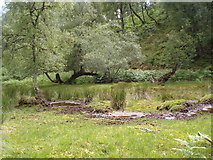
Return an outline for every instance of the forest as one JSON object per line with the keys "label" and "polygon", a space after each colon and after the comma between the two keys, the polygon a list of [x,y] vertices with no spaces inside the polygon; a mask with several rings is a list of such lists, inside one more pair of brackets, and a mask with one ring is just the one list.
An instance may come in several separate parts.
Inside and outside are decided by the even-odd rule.
{"label": "forest", "polygon": [[1,111],[0,142],[1,158],[197,158],[206,159],[211,158],[213,140],[211,132],[211,120],[213,97],[211,91],[211,78],[213,73],[212,60],[212,16],[213,2],[167,2],[169,3],[145,1],[139,2],[29,2],[6,2],[0,16],[2,36],[1,51],[1,94],[0,103]]}

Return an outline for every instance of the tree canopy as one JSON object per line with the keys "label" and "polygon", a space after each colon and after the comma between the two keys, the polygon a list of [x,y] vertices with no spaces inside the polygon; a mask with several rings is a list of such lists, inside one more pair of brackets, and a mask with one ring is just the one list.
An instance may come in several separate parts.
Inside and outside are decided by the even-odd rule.
{"label": "tree canopy", "polygon": [[33,76],[35,83],[37,75],[45,73],[54,72],[59,73],[63,71],[70,72],[71,76],[69,80],[64,80],[64,82],[71,83],[74,78],[83,75],[107,75],[110,81],[112,81],[111,77],[121,69],[138,68],[142,65],[152,65],[164,67],[170,67],[177,65],[184,67],[190,67],[189,63],[197,61],[211,54],[211,45],[212,41],[211,36],[211,12],[212,6],[207,3],[149,3],[145,2],[135,3],[128,2],[108,3],[84,3],[64,3],[42,2],[20,2],[22,3],[11,2],[6,5],[7,11],[2,15],[3,29],[3,68],[7,74],[16,75],[19,77]]}

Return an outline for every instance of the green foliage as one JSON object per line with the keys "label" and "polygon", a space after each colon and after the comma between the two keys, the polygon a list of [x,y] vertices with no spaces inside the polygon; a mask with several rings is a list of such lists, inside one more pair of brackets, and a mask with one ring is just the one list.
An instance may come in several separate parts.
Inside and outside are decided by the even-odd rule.
{"label": "green foliage", "polygon": [[[123,74],[117,77],[121,69],[127,69],[131,66],[138,68],[142,63],[146,67],[152,67],[155,65],[164,67],[167,66],[171,67],[178,63],[184,67],[190,68],[200,62],[200,67],[209,66],[209,59],[211,51],[210,16],[211,7],[207,3],[197,4],[190,3],[186,4],[181,3],[161,4],[157,3],[148,5],[144,2],[140,3],[130,3],[139,16],[146,22],[142,25],[140,21],[132,12],[129,7],[129,3],[44,3],[48,7],[42,10],[43,3],[7,3],[8,10],[2,15],[3,29],[3,65],[4,81],[13,78],[18,79],[22,79],[35,73],[52,72],[59,72],[65,70],[78,72],[82,67],[87,72],[93,71],[105,74],[99,82],[104,82],[103,77],[106,82],[118,81],[121,79],[128,81],[146,80],[151,78],[145,76],[144,78],[139,76],[133,77],[132,73]],[[210,77],[211,71],[199,75],[184,77],[177,77],[177,79],[204,79],[207,75]],[[120,33],[120,24],[119,9],[123,8],[124,13],[123,15],[124,19],[125,31]],[[33,63],[32,54],[32,46],[35,46],[36,64]],[[161,24],[158,25],[146,14],[145,5],[151,16]],[[36,14],[40,14],[38,20],[36,27],[30,22],[36,19]],[[33,15],[27,14],[34,6]],[[132,14],[135,21],[135,27],[132,23]],[[195,15],[193,10],[199,11]],[[207,59],[205,61],[199,60],[203,58]],[[187,7],[193,8],[189,11]],[[38,10],[42,11],[41,14]]]}
{"label": "green foliage", "polygon": [[[72,71],[77,72],[82,69],[88,72],[103,72],[109,74],[109,78],[121,68],[125,68],[128,67],[128,64],[135,61],[140,61],[142,57],[140,51],[140,47],[137,43],[137,37],[132,31],[128,31],[124,34],[116,33],[115,28],[119,25],[116,21],[112,21],[106,24],[101,24],[102,20],[99,20],[108,15],[103,16],[103,12],[101,18],[100,14],[100,10],[104,10],[105,6],[92,3],[74,3],[72,7],[70,7],[65,4],[65,11],[69,11],[63,14],[67,15],[62,18],[62,22],[64,25],[60,28],[68,34],[64,36],[66,40],[65,46],[67,53],[65,57],[66,63],[66,71]],[[95,20],[98,23],[94,23]]]}
{"label": "green foliage", "polygon": [[[151,76],[153,75],[158,78],[167,73],[171,71],[171,70],[166,69],[162,70],[142,70],[136,69],[138,70],[129,69],[127,70],[120,70],[118,73],[111,77],[113,80],[114,81],[119,81],[132,82],[145,81],[149,81],[151,80]],[[190,81],[197,80],[203,80],[211,78],[212,74],[212,71],[208,70],[200,70],[194,71],[186,69],[178,69],[174,75],[173,74],[169,80],[170,81],[177,81],[186,80]],[[103,76],[104,77],[99,77],[98,82],[103,82],[105,77]]]}
{"label": "green foliage", "polygon": [[134,82],[141,81],[149,81],[151,80],[151,76],[154,75],[157,77],[158,77],[163,74],[164,74],[169,70],[134,70],[128,69],[130,70],[123,70],[118,73],[120,74],[115,75],[114,79],[117,81],[124,81],[129,82],[134,81],[132,82],[136,81]]}
{"label": "green foliage", "polygon": [[162,43],[161,47],[164,49],[159,53],[161,57],[160,64],[164,66],[173,66],[177,64],[186,66],[192,62],[192,59],[194,55],[195,49],[194,41],[193,37],[187,34],[184,30],[180,30],[179,32],[173,31],[172,31],[167,34],[167,38],[164,43]]}
{"label": "green foliage", "polygon": [[96,82],[96,78],[93,76],[82,76],[78,78],[77,78],[74,83],[77,84],[91,84]]}
{"label": "green foliage", "polygon": [[207,157],[200,153],[202,148],[203,151],[204,150],[208,148],[200,146],[201,142],[203,141],[203,137],[202,136],[194,135],[196,136],[190,135],[189,136],[189,141],[187,141],[180,139],[174,139],[179,142],[180,142],[180,144],[185,146],[185,148],[172,148],[173,150],[181,152],[187,156],[187,157],[192,158],[204,158],[207,159],[205,158]]}
{"label": "green foliage", "polygon": [[117,34],[112,30],[110,29],[110,25],[100,26],[101,25],[97,26],[96,25],[96,29],[84,26],[75,28],[72,31],[72,35],[75,39],[74,46],[70,46],[71,52],[66,56],[67,60],[67,70],[71,70],[78,71],[83,67],[86,71],[101,72],[108,73],[110,78],[116,73],[117,73],[119,69],[128,67],[128,64],[132,62],[139,61],[142,57],[140,51],[140,46],[135,42],[137,37],[131,32],[128,32],[124,35]]}
{"label": "green foliage", "polygon": [[175,74],[171,76],[170,80],[173,81],[187,80],[191,81],[196,80],[202,80],[211,78],[213,72],[209,70],[196,70],[198,71],[187,70],[179,69],[181,70],[177,70]]}
{"label": "green foliage", "polygon": [[[208,81],[194,81],[196,82],[186,81],[174,82],[170,81],[164,86],[158,86],[157,84],[148,82],[127,83],[128,87],[126,90],[126,97],[127,105],[130,106],[135,104],[134,100],[148,100],[145,105],[150,104],[154,103],[153,107],[154,106],[159,105],[162,101],[178,99],[194,100],[198,100],[202,98],[206,94],[210,91],[209,85]],[[111,99],[111,88],[112,84],[89,84],[75,85],[77,84],[71,85],[65,85],[53,84],[43,75],[38,77],[40,85],[39,85],[41,89],[44,93],[46,98],[49,100],[65,99],[66,100],[82,100],[88,95],[94,99],[102,100],[107,101]],[[2,100],[3,106],[3,110],[11,109],[15,106],[22,96],[34,96],[31,79],[27,78],[21,81],[15,80],[11,80],[3,83],[2,92],[3,102]],[[139,109],[139,106],[142,110],[142,104],[138,103],[136,108]],[[63,73],[62,75],[63,79],[69,74]]]}
{"label": "green foliage", "polygon": [[125,90],[127,86],[127,83],[123,82],[118,82],[120,83],[114,84],[111,88],[111,107],[116,110],[120,110],[121,108],[123,111],[126,104],[126,90]]}
{"label": "green foliage", "polygon": [[8,10],[3,17],[3,34],[4,38],[3,45],[3,66],[6,67],[10,75],[16,74],[14,75],[30,76],[36,73],[37,74],[45,72],[57,71],[63,69],[64,65],[63,56],[63,48],[60,43],[63,41],[61,35],[63,35],[61,31],[56,27],[58,23],[58,15],[57,4],[49,3],[23,3],[8,3],[7,6]]}

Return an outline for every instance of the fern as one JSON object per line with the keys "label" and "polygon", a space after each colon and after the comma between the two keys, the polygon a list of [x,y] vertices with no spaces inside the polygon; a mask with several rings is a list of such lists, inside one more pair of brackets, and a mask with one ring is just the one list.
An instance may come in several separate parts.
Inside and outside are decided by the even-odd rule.
{"label": "fern", "polygon": [[197,146],[196,143],[197,145],[197,141],[198,142],[204,138],[203,136],[197,136],[199,135],[192,136],[194,135],[188,135],[189,137],[189,141],[187,141],[180,139],[175,138],[175,140],[179,142],[186,147],[184,148],[173,148],[171,149],[177,151],[181,152],[186,155],[190,157],[191,158],[196,157],[203,158],[207,158],[202,154],[198,153],[194,151],[195,149],[198,150],[202,149],[206,149],[206,147]]}

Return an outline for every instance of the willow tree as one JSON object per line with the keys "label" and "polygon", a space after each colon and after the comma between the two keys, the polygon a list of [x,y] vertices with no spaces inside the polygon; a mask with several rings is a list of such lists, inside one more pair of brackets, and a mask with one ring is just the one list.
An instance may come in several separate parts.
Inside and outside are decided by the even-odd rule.
{"label": "willow tree", "polygon": [[25,2],[17,3],[14,2],[7,4],[7,11],[3,17],[3,56],[4,60],[3,65],[7,66],[10,69],[15,70],[22,73],[23,75],[32,76],[33,82],[33,86],[36,94],[40,93],[39,92],[38,80],[37,79],[38,75],[46,71],[58,71],[64,67],[63,62],[63,51],[61,45],[62,45],[60,37],[61,33],[59,29],[58,25],[60,25],[57,20],[58,13],[57,10],[58,8],[57,3],[37,2]]}
{"label": "willow tree", "polygon": [[[134,61],[140,61],[141,59],[140,45],[137,44],[137,37],[132,33],[134,32],[126,31],[125,33],[121,32],[117,32],[117,29],[120,28],[119,23],[115,21],[110,22],[105,24],[99,21],[99,16],[95,7],[90,3],[76,3],[70,6],[66,3],[63,9],[67,11],[63,13],[65,14],[61,19],[61,24],[64,25],[60,28],[67,33],[65,45],[66,51],[66,71],[71,71],[73,73],[69,79],[64,81],[60,80],[55,82],[63,83],[71,83],[80,76],[86,75],[90,75],[95,76],[98,74],[105,74],[108,82],[112,81],[112,75],[116,74],[122,68],[127,68],[130,63]],[[53,81],[49,78],[53,82]]]}
{"label": "willow tree", "polygon": [[141,53],[141,49],[139,44],[137,44],[137,38],[133,32],[120,33],[116,33],[113,29],[113,24],[109,24],[103,25],[100,24],[92,27],[80,26],[72,29],[71,35],[75,40],[73,45],[69,45],[71,51],[66,56],[67,63],[66,64],[66,69],[69,71],[73,71],[74,73],[69,79],[64,82],[67,83],[71,83],[80,76],[85,75],[97,75],[97,73],[100,75],[104,74],[107,82],[112,82],[114,76],[122,69],[128,68],[128,67],[132,62],[136,62],[141,61],[142,58]]}

